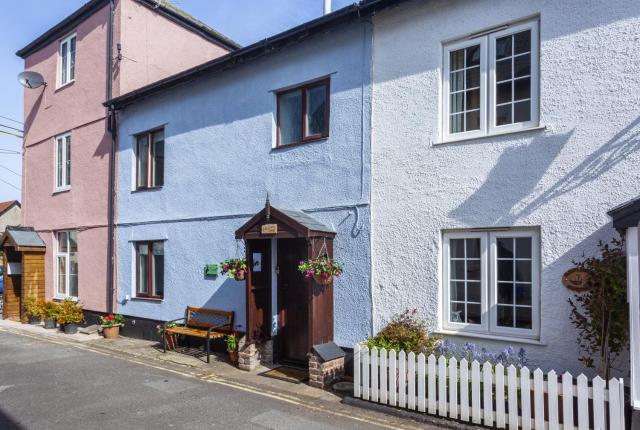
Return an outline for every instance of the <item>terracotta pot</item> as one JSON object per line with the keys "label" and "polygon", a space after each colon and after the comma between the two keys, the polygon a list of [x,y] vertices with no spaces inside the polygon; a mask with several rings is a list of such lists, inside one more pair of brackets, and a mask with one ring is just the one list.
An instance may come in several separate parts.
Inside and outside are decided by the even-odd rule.
{"label": "terracotta pot", "polygon": [[325,277],[327,278],[320,276],[322,275],[313,275],[314,281],[322,285],[328,285],[332,282],[333,276]]}
{"label": "terracotta pot", "polygon": [[169,333],[167,334],[166,335],[166,346],[167,350],[174,350],[177,346],[178,343],[177,334],[173,333]]}
{"label": "terracotta pot", "polygon": [[244,270],[239,270],[234,273],[234,279],[237,281],[241,281],[245,279],[245,275],[246,271]]}
{"label": "terracotta pot", "polygon": [[118,325],[114,326],[102,326],[102,328],[103,334],[106,339],[115,339],[119,337],[119,334],[120,326]]}
{"label": "terracotta pot", "polygon": [[237,366],[239,361],[239,354],[237,350],[228,350],[229,357],[231,362],[234,366]]}

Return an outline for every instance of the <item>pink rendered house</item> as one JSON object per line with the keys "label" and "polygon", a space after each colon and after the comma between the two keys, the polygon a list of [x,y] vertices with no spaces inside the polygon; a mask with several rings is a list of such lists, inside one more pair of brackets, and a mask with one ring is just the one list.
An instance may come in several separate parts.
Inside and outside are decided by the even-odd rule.
{"label": "pink rendered house", "polygon": [[46,244],[45,269],[46,298],[50,299],[77,298],[90,315],[114,310],[113,235],[113,217],[116,209],[113,204],[115,140],[110,130],[109,113],[103,105],[105,101],[239,48],[237,44],[163,0],[92,0],[16,53],[25,60],[25,70],[38,72],[45,78],[46,86],[24,91],[24,119],[25,127],[22,196],[22,225],[33,227]]}

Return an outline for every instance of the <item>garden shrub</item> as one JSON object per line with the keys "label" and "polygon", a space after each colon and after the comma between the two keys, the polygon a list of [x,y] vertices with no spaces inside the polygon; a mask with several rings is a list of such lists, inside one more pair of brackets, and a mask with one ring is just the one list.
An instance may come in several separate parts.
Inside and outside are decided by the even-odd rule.
{"label": "garden shrub", "polygon": [[417,309],[407,310],[397,315],[375,336],[368,339],[367,343],[369,348],[376,347],[379,349],[384,348],[388,351],[392,349],[398,352],[401,350],[408,352],[431,354],[435,349],[442,337],[436,336],[429,336],[425,323],[417,318]]}

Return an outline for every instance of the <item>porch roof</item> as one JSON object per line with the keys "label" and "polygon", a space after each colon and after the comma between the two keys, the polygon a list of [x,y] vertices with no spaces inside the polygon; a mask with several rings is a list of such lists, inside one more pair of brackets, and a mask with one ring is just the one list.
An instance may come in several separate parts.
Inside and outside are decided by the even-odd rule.
{"label": "porch roof", "polygon": [[34,229],[30,227],[24,227],[8,226],[0,239],[0,245],[4,245],[8,239],[12,246],[19,248],[46,248],[46,245]]}
{"label": "porch roof", "polygon": [[608,211],[607,213],[612,219],[613,223],[613,227],[619,230],[624,230],[629,227],[637,226],[640,222],[640,196],[638,198],[628,201],[617,206]]}

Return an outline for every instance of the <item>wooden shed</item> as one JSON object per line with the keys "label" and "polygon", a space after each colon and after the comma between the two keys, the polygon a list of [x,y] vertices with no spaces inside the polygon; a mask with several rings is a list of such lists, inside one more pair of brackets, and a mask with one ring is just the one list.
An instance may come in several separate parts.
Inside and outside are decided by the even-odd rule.
{"label": "wooden shed", "polygon": [[44,300],[45,296],[45,273],[44,269],[46,245],[36,232],[32,228],[24,227],[7,227],[5,232],[0,239],[0,247],[3,253],[4,268],[3,272],[4,280],[4,295],[3,318],[12,320],[28,322],[22,308],[23,300],[29,297],[34,297]]}

